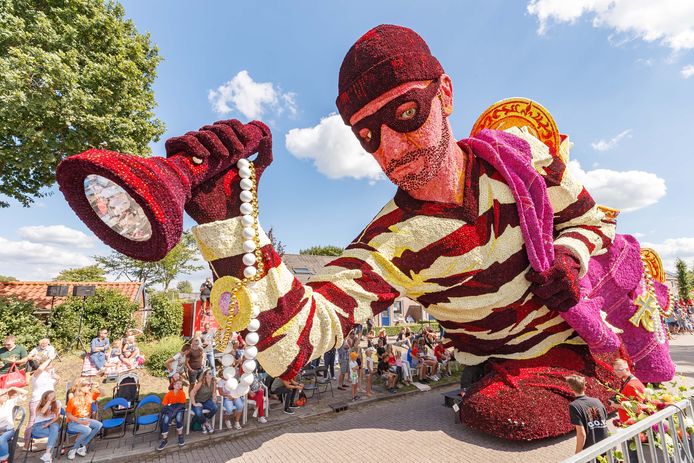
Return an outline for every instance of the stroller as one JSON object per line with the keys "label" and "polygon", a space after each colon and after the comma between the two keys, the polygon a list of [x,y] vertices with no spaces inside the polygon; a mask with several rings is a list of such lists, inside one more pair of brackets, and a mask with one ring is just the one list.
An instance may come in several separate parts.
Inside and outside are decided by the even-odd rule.
{"label": "stroller", "polygon": [[129,406],[128,409],[124,407],[113,409],[113,418],[124,417],[127,411],[129,421],[134,416],[133,413],[139,401],[140,383],[138,373],[131,371],[122,373],[116,378],[116,384],[113,389],[113,398],[123,398],[128,402]]}

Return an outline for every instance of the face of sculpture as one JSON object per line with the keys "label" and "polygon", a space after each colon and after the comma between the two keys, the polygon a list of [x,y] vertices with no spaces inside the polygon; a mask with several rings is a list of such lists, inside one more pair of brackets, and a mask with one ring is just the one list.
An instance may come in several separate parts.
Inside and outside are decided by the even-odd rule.
{"label": "face of sculpture", "polygon": [[439,172],[447,156],[450,146],[451,135],[447,117],[450,113],[450,79],[445,75],[436,80],[411,82],[400,85],[371,101],[349,119],[353,131],[366,151],[372,154],[390,180],[404,190],[410,192],[418,190],[428,184]]}

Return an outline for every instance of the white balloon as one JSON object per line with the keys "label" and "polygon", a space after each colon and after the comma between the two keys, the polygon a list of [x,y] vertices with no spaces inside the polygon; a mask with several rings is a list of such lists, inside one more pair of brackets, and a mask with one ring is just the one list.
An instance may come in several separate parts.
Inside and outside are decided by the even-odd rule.
{"label": "white balloon", "polygon": [[255,292],[251,292],[251,302],[256,303],[257,303],[259,299],[257,293]]}
{"label": "white balloon", "polygon": [[240,383],[242,385],[246,385],[250,386],[253,383],[254,379],[254,375],[251,373],[245,373],[241,376]]}
{"label": "white balloon", "polygon": [[243,362],[243,371],[246,373],[251,373],[255,370],[256,366],[256,361],[254,360],[247,360]]}
{"label": "white balloon", "polygon": [[237,161],[236,165],[239,169],[244,168],[248,168],[250,164],[250,163],[247,159],[243,158],[241,158]]}
{"label": "white balloon", "polygon": [[256,245],[254,240],[247,240],[243,242],[243,248],[244,252],[248,253],[252,252],[256,249]]}
{"label": "white balloon", "polygon": [[245,167],[241,167],[239,170],[239,176],[243,179],[252,177],[251,176],[251,171],[249,167],[247,166]]}
{"label": "white balloon", "polygon": [[246,190],[242,190],[240,194],[240,198],[242,202],[247,203],[251,202],[253,199],[253,195],[250,191]]}
{"label": "white balloon", "polygon": [[245,385],[239,385],[235,390],[231,391],[230,390],[230,395],[234,398],[236,398],[244,396],[249,390],[249,386]]}
{"label": "white balloon", "polygon": [[245,340],[247,345],[253,346],[257,344],[259,340],[259,336],[256,332],[251,332],[246,335]]}
{"label": "white balloon", "polygon": [[238,386],[238,380],[233,376],[230,377],[226,379],[224,387],[228,390],[230,391],[234,389]]}
{"label": "white balloon", "polygon": [[[259,316],[260,312],[260,308],[257,306],[253,306],[251,310],[251,317],[255,318]],[[257,302],[256,300],[255,302]]]}
{"label": "white balloon", "polygon": [[242,260],[245,266],[251,266],[255,264],[257,260],[255,254],[250,252],[245,254],[244,253]]}
{"label": "white balloon", "polygon": [[250,278],[254,277],[257,273],[257,269],[253,266],[249,266],[244,268],[244,275],[246,278]]}
{"label": "white balloon", "polygon": [[250,203],[245,202],[241,204],[240,209],[241,214],[245,215],[249,215],[253,213],[253,205]]}
{"label": "white balloon", "polygon": [[255,237],[255,229],[251,226],[247,227],[244,227],[242,231],[242,235],[244,236],[244,239],[251,239]]}
{"label": "white balloon", "polygon": [[250,214],[244,214],[241,219],[243,227],[251,226],[253,225],[255,220],[253,216]]}
{"label": "white balloon", "polygon": [[260,325],[260,321],[256,318],[252,318],[249,323],[248,328],[247,326],[248,331],[253,332],[257,331],[259,329]]}
{"label": "white balloon", "polygon": [[258,350],[256,346],[247,346],[244,352],[244,357],[248,359],[253,359],[257,356]]}
{"label": "white balloon", "polygon": [[234,361],[234,356],[228,353],[226,353],[226,354],[222,356],[221,362],[224,367],[228,367],[232,365]]}
{"label": "white balloon", "polygon": [[253,182],[249,178],[245,178],[240,181],[240,183],[241,189],[246,191],[251,189],[253,186]]}

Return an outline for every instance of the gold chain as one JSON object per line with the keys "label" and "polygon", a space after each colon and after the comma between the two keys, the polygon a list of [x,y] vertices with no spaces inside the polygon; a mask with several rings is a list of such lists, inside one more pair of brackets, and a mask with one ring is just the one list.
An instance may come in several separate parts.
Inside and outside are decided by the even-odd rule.
{"label": "gold chain", "polygon": [[[245,277],[237,283],[231,291],[231,295],[229,303],[230,308],[238,303],[237,292],[246,284],[260,280],[263,276],[264,266],[262,258],[262,251],[260,246],[259,229],[257,187],[255,169],[254,163],[250,161],[249,166],[251,173],[250,179],[252,183],[250,191],[252,195],[251,204],[253,208],[252,214],[253,218],[253,222],[255,249],[256,264],[257,272],[253,277]],[[224,331],[218,331],[215,336],[215,343],[219,346],[227,347],[231,336],[232,315],[227,315],[226,324]]]}

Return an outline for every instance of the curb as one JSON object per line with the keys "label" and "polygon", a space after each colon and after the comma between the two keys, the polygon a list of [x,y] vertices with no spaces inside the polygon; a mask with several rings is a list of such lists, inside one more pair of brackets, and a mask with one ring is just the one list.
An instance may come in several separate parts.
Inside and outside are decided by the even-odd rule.
{"label": "curb", "polygon": [[[174,442],[164,450],[158,452],[154,447],[150,450],[139,451],[120,449],[113,449],[114,453],[102,458],[93,457],[91,463],[121,463],[125,460],[133,462],[175,454],[180,451],[205,447],[230,438],[237,438],[272,430],[299,422],[303,422],[328,415],[339,413],[329,409],[325,409],[309,415],[297,417],[293,420],[265,424],[260,427],[232,432],[226,430],[186,444],[183,448],[179,447]],[[420,391],[416,389],[396,394],[377,397],[349,404],[347,411],[356,410],[373,403],[397,399],[419,393],[424,393],[447,387],[457,385],[457,380],[449,383],[432,385],[430,391]]]}

